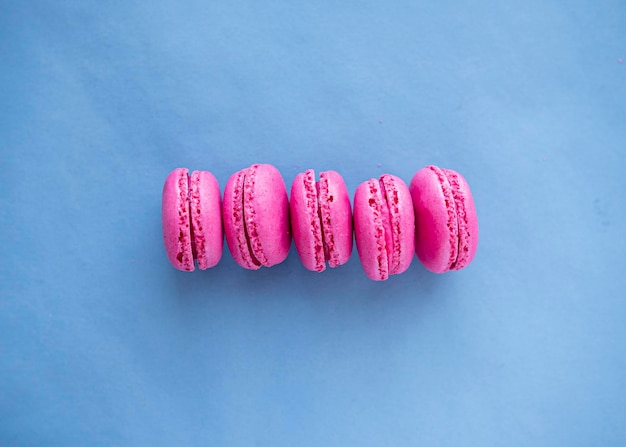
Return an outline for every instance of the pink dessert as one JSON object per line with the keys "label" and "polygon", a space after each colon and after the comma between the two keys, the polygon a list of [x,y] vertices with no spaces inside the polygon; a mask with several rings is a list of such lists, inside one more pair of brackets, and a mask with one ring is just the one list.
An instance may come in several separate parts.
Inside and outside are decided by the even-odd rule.
{"label": "pink dessert", "polygon": [[194,171],[190,177],[188,170],[184,168],[179,168],[172,171],[167,177],[163,188],[162,199],[162,222],[164,243],[167,256],[172,265],[179,270],[190,271],[195,270],[195,260],[201,270],[215,266],[221,258],[223,247],[223,238],[221,208],[221,197],[218,183],[213,174],[207,171]]}
{"label": "pink dessert", "polygon": [[255,270],[263,266],[269,267],[284,261],[288,255],[291,239],[289,216],[289,206],[285,184],[280,173],[274,166],[267,164],[255,164],[250,167],[237,172],[230,177],[225,187],[223,208],[224,229],[229,249],[236,263],[245,268]]}
{"label": "pink dessert", "polygon": [[327,262],[332,269],[349,261],[353,244],[352,229],[352,215],[350,201],[346,186],[342,176],[334,171],[320,172],[320,180],[316,181],[315,172],[311,169],[297,175],[292,184],[290,201],[291,225],[294,241],[300,258],[305,268],[312,271],[320,272],[325,270]]}
{"label": "pink dessert", "polygon": [[374,280],[385,280],[391,275],[402,273],[408,268],[414,255],[414,247],[415,225],[413,208],[409,190],[404,182],[396,176],[385,174],[379,180],[371,179],[359,185],[356,191],[354,201],[354,226],[357,248],[363,268],[368,277]]}
{"label": "pink dessert", "polygon": [[443,273],[452,270],[459,270],[470,264],[475,255],[478,243],[478,222],[474,202],[469,186],[464,178],[457,171],[428,166],[416,172],[410,184],[410,190],[415,211],[416,229],[415,249],[418,257],[427,270],[437,273]]}

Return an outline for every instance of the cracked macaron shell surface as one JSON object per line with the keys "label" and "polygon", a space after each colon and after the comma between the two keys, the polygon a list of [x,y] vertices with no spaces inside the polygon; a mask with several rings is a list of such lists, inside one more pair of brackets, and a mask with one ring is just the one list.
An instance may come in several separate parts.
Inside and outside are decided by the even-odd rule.
{"label": "cracked macaron shell surface", "polygon": [[229,178],[225,188],[223,206],[224,229],[228,247],[236,263],[245,268],[255,270],[263,266],[269,267],[284,261],[288,254],[291,241],[289,218],[289,206],[285,183],[280,173],[274,166],[267,164],[256,164],[237,172]]}

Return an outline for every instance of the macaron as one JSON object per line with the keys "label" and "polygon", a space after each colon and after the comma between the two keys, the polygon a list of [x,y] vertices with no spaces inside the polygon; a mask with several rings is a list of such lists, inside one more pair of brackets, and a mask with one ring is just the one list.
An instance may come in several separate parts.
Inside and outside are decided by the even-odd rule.
{"label": "macaron", "polygon": [[440,168],[435,166],[427,166],[417,172],[411,180],[410,189],[415,212],[416,226],[415,248],[418,257],[427,270],[437,273],[442,273],[452,270],[459,270],[470,264],[475,255],[478,243],[478,223],[474,201],[468,184],[461,174],[453,170]]}
{"label": "macaron", "polygon": [[414,213],[409,190],[405,183],[399,178],[385,173],[378,180],[372,179],[360,184],[355,192],[354,203],[354,229],[357,248],[362,266],[367,276],[373,280],[386,280],[391,275],[402,273],[409,267],[414,255],[414,242],[415,228]]}
{"label": "macaron", "polygon": [[312,271],[320,272],[326,270],[326,264],[332,268],[337,267],[349,261],[353,246],[352,215],[350,200],[343,177],[335,171],[320,172],[320,181],[316,181],[314,170],[309,169],[295,177],[291,187],[290,202],[291,227],[296,249],[305,268]]}
{"label": "macaron", "polygon": [[213,174],[207,171],[194,171],[190,176],[188,170],[184,168],[176,168],[168,176],[164,184],[162,195],[162,223],[164,244],[167,256],[170,262],[176,269],[184,271],[194,271],[196,262],[201,270],[215,266],[221,258],[223,249],[223,238],[220,189],[217,181]]}
{"label": "macaron", "polygon": [[263,266],[268,267],[284,262],[290,249],[291,239],[289,215],[289,205],[285,183],[279,171],[271,164],[254,164],[248,168],[236,172],[229,179],[225,187],[223,205],[224,230],[228,247],[236,263],[247,269],[256,270]]}

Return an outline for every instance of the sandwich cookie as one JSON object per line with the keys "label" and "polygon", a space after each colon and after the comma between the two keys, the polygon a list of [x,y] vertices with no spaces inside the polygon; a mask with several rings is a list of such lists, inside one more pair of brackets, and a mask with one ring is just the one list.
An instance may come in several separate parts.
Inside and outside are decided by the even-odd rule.
{"label": "sandwich cookie", "polygon": [[354,205],[354,227],[357,249],[364,270],[368,277],[374,280],[385,280],[391,275],[402,273],[408,268],[414,255],[414,245],[415,225],[413,208],[409,190],[404,182],[396,176],[385,174],[379,180],[371,179],[360,184],[355,192]]}
{"label": "sandwich cookie", "polygon": [[428,166],[416,172],[410,184],[410,190],[415,211],[416,227],[415,249],[418,257],[427,270],[437,273],[442,273],[452,270],[459,270],[470,264],[475,255],[478,243],[478,223],[474,201],[468,184],[461,174],[453,170],[440,168],[435,166]]}
{"label": "sandwich cookie", "polygon": [[262,266],[269,267],[284,261],[288,254],[291,242],[288,199],[285,184],[280,173],[274,166],[267,164],[254,164],[248,168],[238,171],[229,178],[224,191],[223,210],[224,229],[229,250],[237,264],[247,269],[256,270]]}
{"label": "sandwich cookie", "polygon": [[292,183],[290,199],[291,228],[296,248],[303,265],[309,270],[320,272],[326,270],[326,264],[332,268],[342,265],[348,261],[352,252],[353,243],[352,228],[352,215],[350,201],[346,186],[342,176],[334,171],[321,172],[319,181],[316,181],[314,170],[310,169],[302,173],[298,174]]}
{"label": "sandwich cookie", "polygon": [[223,238],[220,189],[217,181],[213,174],[207,171],[194,171],[190,176],[188,170],[184,168],[177,168],[168,175],[164,184],[162,195],[162,223],[164,244],[167,256],[170,262],[176,269],[184,271],[194,271],[196,262],[198,267],[202,270],[215,266],[221,258],[223,249]]}

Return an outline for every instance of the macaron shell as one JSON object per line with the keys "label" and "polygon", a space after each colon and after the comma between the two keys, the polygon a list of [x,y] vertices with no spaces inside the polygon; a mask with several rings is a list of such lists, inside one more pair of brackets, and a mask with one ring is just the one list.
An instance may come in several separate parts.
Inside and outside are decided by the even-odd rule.
{"label": "macaron shell", "polygon": [[308,270],[322,272],[326,267],[318,202],[314,170],[308,170],[303,173],[298,174],[291,185],[290,204],[291,228],[295,245],[303,266]]}
{"label": "macaron shell", "polygon": [[415,219],[412,201],[409,189],[404,181],[398,177],[393,175],[386,174],[381,177],[380,181],[384,187],[384,194],[383,198],[387,203],[389,210],[389,216],[390,230],[392,238],[392,245],[388,245],[389,267],[389,275],[402,273],[408,269],[414,257]]}
{"label": "macaron shell", "polygon": [[286,258],[290,249],[291,237],[289,214],[289,203],[285,183],[278,169],[269,164],[260,164],[250,167],[245,182],[244,205],[244,214],[251,249],[254,255],[264,266],[269,267],[283,262]]}
{"label": "macaron shell", "polygon": [[443,169],[451,185],[457,210],[459,242],[459,247],[457,260],[451,268],[453,270],[459,270],[465,267],[471,263],[476,253],[479,238],[477,214],[472,194],[469,186],[465,178],[456,171],[448,169]]}
{"label": "macaron shell", "polygon": [[386,213],[378,181],[373,178],[357,186],[354,199],[354,229],[357,249],[362,266],[367,276],[373,280],[386,280],[389,275],[389,269],[383,220],[383,212]]}
{"label": "macaron shell", "polygon": [[458,226],[456,206],[453,195],[451,186],[445,174],[440,168],[433,166],[428,166],[418,171],[413,177],[409,187],[414,207],[416,224],[415,247],[417,255],[426,269],[436,273],[443,273],[449,270],[451,265],[456,261],[458,253]]}
{"label": "macaron shell", "polygon": [[223,239],[221,197],[219,185],[214,175],[207,171],[194,171],[191,176],[189,196],[193,243],[199,268],[203,270],[215,266],[220,261],[223,250]]}
{"label": "macaron shell", "polygon": [[320,178],[318,192],[319,196],[320,214],[322,222],[322,228],[328,253],[328,265],[333,268],[346,263],[352,254],[353,242],[352,210],[349,196],[345,182],[342,176],[337,171],[327,171],[320,173]]}
{"label": "macaron shell", "polygon": [[184,168],[177,168],[170,173],[165,181],[162,193],[162,224],[164,245],[168,259],[176,269],[184,271],[194,271],[194,264],[190,224],[189,213],[189,179],[188,170]]}
{"label": "macaron shell", "polygon": [[245,230],[243,201],[244,189],[244,181],[248,168],[233,173],[225,185],[224,198],[222,209],[223,221],[226,240],[230,253],[237,264],[244,268],[253,270],[260,269],[261,265],[259,261],[254,262],[249,249]]}

